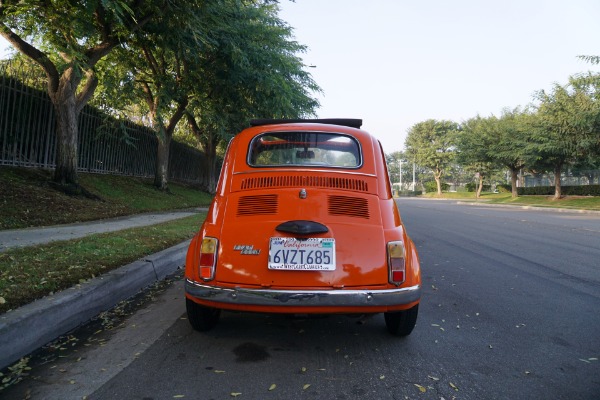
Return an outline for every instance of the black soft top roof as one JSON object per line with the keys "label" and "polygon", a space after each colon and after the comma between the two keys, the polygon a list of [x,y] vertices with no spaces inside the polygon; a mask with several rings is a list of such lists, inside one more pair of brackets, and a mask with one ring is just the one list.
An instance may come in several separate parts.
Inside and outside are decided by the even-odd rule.
{"label": "black soft top roof", "polygon": [[346,126],[359,129],[362,125],[362,119],[353,119],[332,118],[328,119],[254,119],[250,121],[251,126],[256,126],[277,124],[296,123],[316,123],[336,125]]}

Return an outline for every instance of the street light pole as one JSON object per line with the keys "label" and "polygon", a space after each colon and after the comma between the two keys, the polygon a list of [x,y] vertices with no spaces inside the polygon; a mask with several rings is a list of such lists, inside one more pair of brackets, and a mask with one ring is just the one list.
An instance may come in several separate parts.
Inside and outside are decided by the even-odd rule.
{"label": "street light pole", "polygon": [[399,164],[399,190],[402,191],[402,160],[400,159],[398,160]]}

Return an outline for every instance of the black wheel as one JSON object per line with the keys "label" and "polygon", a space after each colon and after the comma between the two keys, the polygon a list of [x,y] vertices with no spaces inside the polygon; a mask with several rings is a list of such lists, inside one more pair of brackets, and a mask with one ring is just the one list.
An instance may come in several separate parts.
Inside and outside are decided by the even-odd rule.
{"label": "black wheel", "polygon": [[221,310],[216,308],[206,307],[198,304],[191,300],[186,298],[186,307],[188,319],[193,329],[203,332],[212,329],[218,322]]}
{"label": "black wheel", "polygon": [[397,336],[408,336],[412,331],[416,323],[418,314],[418,304],[413,307],[407,310],[396,312],[390,312],[384,313],[384,316],[387,328],[390,333]]}

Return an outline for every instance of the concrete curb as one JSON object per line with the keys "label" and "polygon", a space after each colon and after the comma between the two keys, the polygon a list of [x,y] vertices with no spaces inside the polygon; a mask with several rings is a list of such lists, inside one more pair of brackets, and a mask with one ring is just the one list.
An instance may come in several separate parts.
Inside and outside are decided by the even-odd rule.
{"label": "concrete curb", "polygon": [[134,295],[144,288],[172,274],[185,264],[185,256],[190,240],[175,246],[144,258],[110,272],[88,282],[44,298],[0,316],[0,369],[7,367],[21,358],[91,319],[101,312],[109,309],[121,301]]}
{"label": "concrete curb", "polygon": [[458,201],[455,203],[459,205],[478,206],[486,207],[507,208],[541,211],[550,211],[562,213],[568,213],[591,214],[596,214],[600,215],[600,211],[579,209],[574,209],[550,207],[512,205],[496,204],[492,204],[481,202],[476,202]]}

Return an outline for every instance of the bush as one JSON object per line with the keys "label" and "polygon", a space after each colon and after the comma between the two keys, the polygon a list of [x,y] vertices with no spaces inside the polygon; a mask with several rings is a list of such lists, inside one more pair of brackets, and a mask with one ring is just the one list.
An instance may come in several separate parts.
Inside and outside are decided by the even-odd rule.
{"label": "bush", "polygon": [[421,190],[413,191],[403,190],[398,193],[398,196],[403,197],[411,197],[418,196],[422,194],[422,192]]}
{"label": "bush", "polygon": [[[424,183],[425,191],[428,192],[437,192],[437,185],[435,181],[429,181]],[[450,186],[449,184],[441,182],[441,187],[442,191],[448,191]]]}
{"label": "bush", "polygon": [[512,185],[508,184],[498,184],[496,187],[499,193],[511,193],[512,191]]}
{"label": "bush", "polygon": [[[474,182],[469,182],[471,183],[467,183],[465,186],[468,192],[474,192],[477,190],[478,184]],[[484,184],[483,187],[482,191],[485,192],[491,192],[491,185],[488,185]]]}
{"label": "bush", "polygon": [[[581,186],[561,186],[561,194],[567,196],[600,196],[600,185],[585,185]],[[542,195],[549,196],[554,195],[555,191],[555,186],[539,186],[535,187],[518,187],[518,195]]]}

